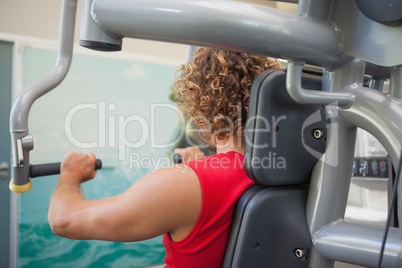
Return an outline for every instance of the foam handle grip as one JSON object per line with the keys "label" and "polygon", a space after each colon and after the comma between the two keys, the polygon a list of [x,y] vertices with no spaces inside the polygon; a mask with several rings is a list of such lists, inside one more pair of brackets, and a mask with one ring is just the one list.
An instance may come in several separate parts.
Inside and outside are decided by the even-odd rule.
{"label": "foam handle grip", "polygon": [[[57,163],[40,164],[36,165],[30,165],[30,173],[29,177],[31,178],[35,178],[35,177],[52,175],[59,174],[60,172],[61,163],[59,162]],[[102,162],[100,159],[96,159],[95,164],[95,168],[93,169],[97,170],[102,168]]]}

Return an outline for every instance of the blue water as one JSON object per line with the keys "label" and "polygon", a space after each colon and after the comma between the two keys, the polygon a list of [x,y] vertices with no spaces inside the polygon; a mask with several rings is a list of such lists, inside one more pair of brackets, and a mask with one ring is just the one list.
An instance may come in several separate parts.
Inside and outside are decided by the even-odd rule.
{"label": "blue water", "polygon": [[99,241],[85,241],[71,240],[55,236],[51,231],[48,224],[24,224],[20,225],[20,238],[19,267],[41,267],[106,267],[142,267],[162,263],[165,256],[165,250],[159,237],[147,241],[130,243],[123,243]]}
{"label": "blue water", "polygon": [[[57,180],[57,176],[50,176],[46,178],[38,178],[34,180],[32,190],[25,194],[20,196],[19,235],[19,267],[100,267],[117,267],[121,268],[128,267],[141,267],[158,264],[162,264],[165,256],[165,251],[162,241],[162,237],[158,237],[147,241],[127,243],[110,242],[102,241],[84,241],[72,240],[56,236],[52,232],[47,221],[47,214],[50,197]],[[122,172],[119,168],[107,168],[100,170],[94,180],[84,184],[83,189],[87,197],[94,196],[102,196],[101,191],[106,192],[102,195],[108,196],[120,193],[123,189],[131,184],[131,180],[124,176]]]}
{"label": "blue water", "polygon": [[[169,144],[176,139],[179,125],[178,113],[164,104],[173,105],[169,97],[176,66],[156,62],[114,58],[81,54],[74,54],[72,64],[67,77],[56,89],[37,100],[32,107],[29,118],[29,128],[34,137],[35,149],[30,152],[31,164],[37,164],[60,161],[67,152],[73,151],[85,153],[94,152],[106,167],[99,171],[95,179],[83,184],[83,189],[87,199],[104,198],[122,193],[143,176],[159,167],[152,165],[139,168],[131,165],[129,154],[136,153],[143,159],[170,159],[173,146],[161,148],[153,148],[153,144]],[[32,188],[29,192],[19,195],[19,267],[140,267],[163,263],[165,253],[161,237],[144,242],[128,243],[118,243],[98,241],[78,241],[57,237],[51,232],[47,220],[49,201],[57,182],[57,175],[34,179]],[[24,87],[45,75],[53,68],[57,51],[26,47],[21,58],[21,83]],[[84,143],[97,142],[95,148],[85,149],[74,144],[67,138],[66,129],[70,129],[75,139]],[[139,148],[125,148],[125,141],[139,142],[144,136],[148,141]],[[119,120],[133,117],[141,117],[146,123],[146,127],[135,121],[123,125]],[[84,109],[75,112],[70,122],[67,117],[74,107],[91,104],[95,109]]]}

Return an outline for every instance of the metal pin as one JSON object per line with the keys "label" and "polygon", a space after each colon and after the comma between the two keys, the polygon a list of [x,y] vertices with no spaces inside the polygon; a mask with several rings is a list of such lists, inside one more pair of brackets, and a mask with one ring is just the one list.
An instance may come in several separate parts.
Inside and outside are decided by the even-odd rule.
{"label": "metal pin", "polygon": [[315,129],[313,133],[314,138],[317,139],[321,139],[324,135],[324,131],[320,129]]}
{"label": "metal pin", "polygon": [[304,249],[297,248],[299,249],[296,249],[294,253],[297,258],[302,259],[305,255],[306,253]]}

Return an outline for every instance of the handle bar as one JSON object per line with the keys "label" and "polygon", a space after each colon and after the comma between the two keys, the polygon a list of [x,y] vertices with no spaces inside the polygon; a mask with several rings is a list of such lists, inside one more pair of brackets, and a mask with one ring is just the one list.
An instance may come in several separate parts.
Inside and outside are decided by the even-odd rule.
{"label": "handle bar", "polygon": [[[40,164],[36,165],[30,165],[29,173],[29,177],[31,178],[35,178],[35,177],[52,175],[59,174],[60,172],[61,163],[59,162],[57,163]],[[101,169],[102,167],[102,162],[100,159],[96,159],[95,164],[95,170]]]}
{"label": "handle bar", "polygon": [[178,164],[182,163],[182,161],[183,163],[182,158],[180,154],[174,154],[173,157],[173,163]]}

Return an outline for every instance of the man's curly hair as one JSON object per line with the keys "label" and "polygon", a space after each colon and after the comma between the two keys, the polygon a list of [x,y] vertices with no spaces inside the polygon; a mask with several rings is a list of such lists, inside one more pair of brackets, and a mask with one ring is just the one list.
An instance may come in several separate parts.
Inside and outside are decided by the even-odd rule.
{"label": "man's curly hair", "polygon": [[201,128],[201,135],[204,141],[208,144],[215,150],[216,146],[215,138],[222,139],[230,137],[240,138],[241,144],[243,144],[247,117],[250,93],[250,89],[253,81],[258,74],[268,69],[273,69],[280,68],[280,64],[277,60],[251,54],[210,48],[200,48],[190,63],[180,66],[176,72],[176,78],[174,84],[174,89],[178,95],[178,105],[182,108],[183,112]]}

